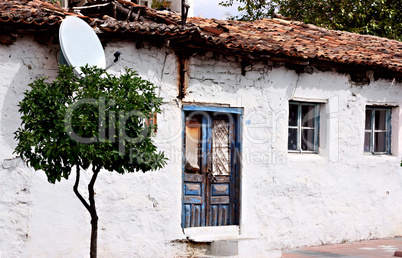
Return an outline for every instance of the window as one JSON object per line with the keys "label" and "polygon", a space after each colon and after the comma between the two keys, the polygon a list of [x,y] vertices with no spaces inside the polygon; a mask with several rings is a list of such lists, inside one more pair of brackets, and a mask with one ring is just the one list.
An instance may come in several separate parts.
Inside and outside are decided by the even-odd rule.
{"label": "window", "polygon": [[131,0],[131,2],[135,3],[141,6],[145,6],[150,7],[149,4],[150,1],[146,0]]}
{"label": "window", "polygon": [[145,0],[140,0],[139,3],[139,5],[144,6],[150,7],[148,3],[150,2]]}
{"label": "window", "polygon": [[183,191],[182,224],[183,228],[193,227],[212,226],[239,225],[239,217],[240,166],[241,150],[241,125],[242,109],[236,108],[230,108],[188,105],[183,107],[183,137],[183,151],[184,157],[183,162]]}
{"label": "window", "polygon": [[318,153],[319,133],[319,115],[320,107],[318,103],[296,102],[290,102],[289,105],[288,135],[288,152],[309,153]]}
{"label": "window", "polygon": [[390,123],[391,119],[391,109],[385,107],[367,106],[365,115],[365,131],[364,148],[364,152],[368,153],[377,154],[390,154],[391,138],[391,127]]}
{"label": "window", "polygon": [[145,121],[145,125],[149,127],[150,126],[152,125],[153,129],[152,134],[152,136],[156,136],[157,130],[157,113],[155,112],[150,114],[150,118],[146,119]]}

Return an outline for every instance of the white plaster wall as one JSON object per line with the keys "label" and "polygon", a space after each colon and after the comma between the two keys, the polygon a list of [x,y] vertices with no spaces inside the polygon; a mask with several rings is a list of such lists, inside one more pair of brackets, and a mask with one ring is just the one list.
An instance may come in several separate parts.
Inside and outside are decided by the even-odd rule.
{"label": "white plaster wall", "polygon": [[[238,245],[239,257],[247,257],[251,255],[278,256],[278,252],[270,253],[271,250],[307,245],[314,245],[364,239],[389,237],[402,234],[402,205],[398,198],[402,196],[400,159],[402,152],[401,109],[393,109],[393,155],[385,156],[363,155],[364,110],[367,103],[378,102],[402,105],[401,85],[381,80],[362,87],[351,86],[347,76],[329,72],[299,75],[285,68],[274,68],[268,64],[254,64],[242,77],[240,65],[233,58],[220,56],[221,61],[216,61],[211,53],[190,57],[188,88],[184,102],[217,103],[244,108],[241,224]],[[122,60],[109,71],[121,74],[126,66],[134,68],[142,76],[160,86],[160,96],[164,98],[163,114],[158,117],[158,131],[155,140],[160,150],[164,151],[169,160],[167,166],[160,171],[120,175],[104,171],[99,175],[96,185],[96,197],[99,219],[99,257],[171,257],[189,254],[195,250],[181,242],[185,239],[181,226],[182,153],[181,102],[176,99],[178,94],[177,59],[171,50],[147,46],[137,50],[134,44],[126,42],[110,42],[105,49],[107,59],[110,63],[116,50],[122,52]],[[48,183],[43,172],[35,172],[21,163],[12,153],[15,145],[12,134],[19,126],[18,104],[29,82],[40,76],[56,77],[58,45],[40,46],[29,37],[24,36],[10,46],[0,45],[0,156],[0,253],[5,257],[87,257],[89,252],[90,221],[87,212],[72,192],[73,181],[63,181],[54,185]],[[287,129],[288,101],[293,98],[311,98],[329,101],[322,107],[320,154],[287,154]],[[89,171],[82,176],[81,189],[84,194],[90,175]]]}
{"label": "white plaster wall", "polygon": [[[16,42],[10,46],[0,45],[0,84],[1,88],[0,101],[1,113],[0,154],[0,254],[6,257],[89,257],[90,216],[72,191],[75,175],[73,171],[69,181],[64,180],[54,185],[48,183],[43,171],[36,172],[26,166],[12,153],[16,145],[13,134],[20,124],[17,104],[23,98],[22,93],[28,89],[28,84],[40,76],[47,76],[51,79],[57,76],[58,45],[41,46],[34,41],[32,37],[19,37]],[[138,71],[141,76],[154,82],[160,87],[160,79],[166,80],[159,94],[168,102],[163,106],[164,114],[158,117],[160,128],[156,141],[160,150],[165,151],[170,159],[166,169],[154,172],[121,175],[102,171],[95,186],[99,220],[99,257],[170,257],[185,252],[185,245],[170,241],[184,238],[180,225],[181,199],[181,163],[176,161],[181,159],[181,127],[181,112],[174,100],[177,95],[176,88],[176,58],[168,52],[165,63],[165,49],[136,49],[134,44],[115,44],[108,45],[106,52],[108,62],[112,62],[114,52],[118,50],[122,52],[122,60],[109,71],[118,74],[124,72],[124,67],[131,67]],[[80,189],[85,196],[91,173],[83,173]]]}
{"label": "white plaster wall", "polygon": [[[13,151],[16,144],[13,138],[14,131],[18,128],[19,122],[18,108],[17,104],[22,98],[22,92],[27,89],[27,84],[39,76],[47,76],[55,74],[56,70],[55,63],[49,57],[54,54],[54,48],[41,48],[29,38],[22,38],[18,40],[18,44],[13,44],[9,46],[0,45],[0,140],[0,237],[0,254],[6,257],[23,257],[26,253],[28,244],[31,238],[32,228],[36,226],[31,223],[34,210],[32,205],[36,202],[35,194],[34,179],[33,174],[31,169],[25,167],[20,160],[15,158]],[[52,193],[47,193],[50,197]]]}
{"label": "white plaster wall", "polygon": [[[180,13],[181,13],[181,8],[182,0],[171,0],[171,4],[172,10],[177,12]],[[193,6],[194,1],[192,0],[186,0],[185,3],[191,7],[188,9],[188,13],[187,17],[192,17],[194,14],[194,4]]]}
{"label": "white plaster wall", "polygon": [[[365,86],[354,86],[348,81],[348,76],[329,72],[318,72],[299,75],[285,68],[274,68],[269,64],[256,64],[249,68],[245,76],[240,75],[240,65],[232,62],[233,58],[220,57],[221,61],[210,59],[212,53],[204,57],[196,57],[191,59],[188,93],[184,101],[196,101],[210,103],[223,103],[235,107],[244,107],[241,232],[244,238],[262,239],[269,248],[289,248],[306,245],[315,245],[393,236],[402,234],[402,221],[398,215],[402,210],[402,205],[399,199],[402,193],[401,185],[402,181],[400,162],[402,154],[401,143],[401,124],[402,118],[400,108],[393,108],[392,155],[372,156],[363,153],[365,106],[372,103],[398,105],[402,104],[402,85],[388,81],[380,80]],[[307,154],[287,153],[287,133],[288,103],[289,99],[306,99],[326,102],[321,108],[320,154]]]}

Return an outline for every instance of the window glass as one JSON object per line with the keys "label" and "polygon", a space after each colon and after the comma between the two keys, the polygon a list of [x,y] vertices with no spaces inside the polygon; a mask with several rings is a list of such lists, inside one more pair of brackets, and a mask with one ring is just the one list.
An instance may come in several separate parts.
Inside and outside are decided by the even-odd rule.
{"label": "window glass", "polygon": [[365,132],[364,148],[365,153],[366,152],[369,152],[370,150],[370,139],[371,133],[369,132]]}
{"label": "window glass", "polygon": [[386,124],[386,110],[376,110],[375,113],[375,130],[385,130]]}
{"label": "window glass", "polygon": [[290,104],[289,107],[289,126],[297,126],[298,114],[298,105]]}
{"label": "window glass", "polygon": [[[365,133],[364,146],[364,152],[368,152],[374,154],[390,154],[391,128],[388,122],[390,118],[391,114],[391,109],[382,107],[375,107],[371,106],[366,109]],[[374,127],[372,126],[374,123]]]}
{"label": "window glass", "polygon": [[386,133],[384,132],[376,132],[374,135],[374,152],[386,152]]}
{"label": "window glass", "polygon": [[302,127],[314,127],[315,114],[314,110],[314,106],[310,105],[303,105],[301,106],[302,114]]}
{"label": "window glass", "polygon": [[302,150],[307,151],[314,151],[314,145],[315,147],[314,140],[314,129],[303,129],[302,132],[302,137],[301,141],[302,145]]}
{"label": "window glass", "polygon": [[289,114],[288,137],[288,150],[291,152],[309,152],[318,153],[319,126],[319,104],[314,103],[296,102],[290,102],[289,105]]}
{"label": "window glass", "polygon": [[212,146],[213,168],[212,173],[215,175],[230,175],[230,145],[229,138],[230,140],[229,133],[229,125],[227,121],[223,119],[213,119],[212,136]]}
{"label": "window glass", "polygon": [[366,109],[366,113],[365,128],[366,130],[370,130],[371,128],[371,120],[372,110],[368,109],[367,111]]}
{"label": "window glass", "polygon": [[297,139],[298,131],[297,129],[289,128],[288,131],[288,150],[297,150]]}
{"label": "window glass", "polygon": [[195,172],[200,170],[199,155],[199,147],[201,140],[201,127],[202,125],[200,121],[200,117],[187,117],[186,122],[185,135],[186,133],[185,142],[185,157],[186,161],[185,168],[188,171]]}

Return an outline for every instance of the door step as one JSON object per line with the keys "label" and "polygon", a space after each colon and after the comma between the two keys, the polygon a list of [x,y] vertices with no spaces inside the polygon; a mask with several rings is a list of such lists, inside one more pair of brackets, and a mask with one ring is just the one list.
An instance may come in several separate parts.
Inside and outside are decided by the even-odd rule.
{"label": "door step", "polygon": [[193,251],[193,254],[189,256],[191,257],[204,258],[216,258],[220,257],[224,258],[237,257],[238,253],[238,241],[223,240],[221,241],[215,241],[205,244],[196,244],[192,247]]}

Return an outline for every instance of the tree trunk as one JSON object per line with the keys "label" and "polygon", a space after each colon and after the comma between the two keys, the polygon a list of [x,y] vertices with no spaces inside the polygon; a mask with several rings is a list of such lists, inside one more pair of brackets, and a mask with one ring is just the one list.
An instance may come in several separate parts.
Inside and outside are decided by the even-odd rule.
{"label": "tree trunk", "polygon": [[73,187],[74,192],[79,199],[88,211],[91,217],[91,231],[90,254],[90,258],[97,258],[97,241],[98,223],[98,219],[95,202],[94,196],[95,194],[94,189],[94,185],[98,174],[101,168],[93,168],[93,174],[90,182],[88,186],[89,197],[88,195],[89,204],[82,196],[79,192],[78,188],[80,177],[80,169],[77,164],[76,171],[76,179],[75,183]]}
{"label": "tree trunk", "polygon": [[97,215],[95,201],[94,196],[95,194],[94,189],[94,185],[98,174],[100,169],[98,168],[93,167],[93,175],[90,182],[88,185],[89,198],[88,196],[90,206],[91,224],[91,236],[90,257],[92,258],[96,258],[97,256],[97,242],[98,222],[98,217]]}
{"label": "tree trunk", "polygon": [[98,218],[95,208],[93,212],[91,212],[91,236],[90,253],[90,257],[92,258],[96,258],[97,256],[97,241],[98,223]]}

